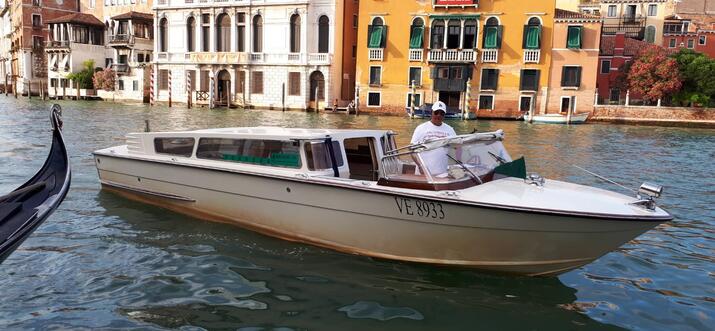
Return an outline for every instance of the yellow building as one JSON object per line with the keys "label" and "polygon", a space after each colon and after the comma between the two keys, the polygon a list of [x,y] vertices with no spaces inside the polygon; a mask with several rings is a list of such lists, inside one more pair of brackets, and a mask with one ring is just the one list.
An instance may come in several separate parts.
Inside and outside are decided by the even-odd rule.
{"label": "yellow building", "polygon": [[545,110],[550,76],[552,37],[554,26],[555,1],[424,0],[420,1],[390,0],[360,0],[356,79],[360,111],[366,112],[403,114],[410,109],[410,103],[420,105],[441,100],[448,104],[449,112],[463,112],[466,108],[471,115],[478,113],[479,117],[518,117],[528,110]]}

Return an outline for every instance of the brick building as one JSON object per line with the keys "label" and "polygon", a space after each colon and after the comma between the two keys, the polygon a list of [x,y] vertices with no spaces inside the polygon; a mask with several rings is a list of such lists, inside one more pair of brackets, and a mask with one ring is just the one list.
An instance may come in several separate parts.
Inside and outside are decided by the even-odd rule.
{"label": "brick building", "polygon": [[667,17],[664,24],[663,41],[662,46],[673,49],[678,48],[688,48],[706,54],[711,57],[715,58],[715,0],[683,0],[677,4],[675,14]]}
{"label": "brick building", "polygon": [[12,77],[17,80],[17,87],[18,93],[27,93],[29,86],[28,85],[31,81],[33,94],[38,92],[40,81],[47,81],[47,56],[44,50],[45,41],[49,40],[47,24],[44,22],[75,12],[79,11],[79,1],[49,0],[8,0],[8,4],[11,15],[12,30],[9,36],[11,45],[9,58],[11,62],[10,68]]}

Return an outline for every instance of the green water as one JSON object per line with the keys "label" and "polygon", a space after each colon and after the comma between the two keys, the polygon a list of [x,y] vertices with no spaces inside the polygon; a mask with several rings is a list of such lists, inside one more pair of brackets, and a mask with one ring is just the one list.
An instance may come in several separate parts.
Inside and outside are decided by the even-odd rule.
{"label": "green water", "polygon": [[[654,229],[591,264],[556,278],[541,279],[485,275],[475,271],[401,263],[354,256],[259,235],[233,226],[207,222],[138,203],[100,190],[91,151],[123,143],[125,133],[142,130],[149,119],[153,131],[260,125],[335,128],[390,128],[401,134],[397,140],[405,144],[420,121],[397,117],[353,116],[296,112],[187,109],[101,102],[66,102],[61,103],[64,109],[65,133],[73,169],[72,189],[61,207],[0,267],[0,329],[56,329],[313,330],[603,330],[623,328],[641,330],[713,330],[715,314],[715,179],[715,130],[598,124],[576,126],[542,125],[503,121],[450,121],[458,133],[504,129],[507,138],[505,144],[513,156],[525,155],[528,168],[550,178],[617,190],[570,165],[577,165],[604,175],[632,188],[644,181],[654,181],[667,187],[659,205],[674,214],[677,220]],[[11,191],[39,169],[50,146],[48,102],[0,97],[0,194]]]}

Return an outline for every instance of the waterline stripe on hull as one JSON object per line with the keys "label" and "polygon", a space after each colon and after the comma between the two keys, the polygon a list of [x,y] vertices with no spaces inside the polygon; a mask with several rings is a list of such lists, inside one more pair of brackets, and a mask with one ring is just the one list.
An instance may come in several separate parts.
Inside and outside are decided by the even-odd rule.
{"label": "waterline stripe on hull", "polygon": [[104,180],[100,182],[105,185],[111,186],[141,193],[170,199],[188,202],[195,202],[196,200],[192,198],[166,193],[163,193],[146,190],[128,186],[121,184]]}
{"label": "waterline stripe on hull", "polygon": [[[576,212],[568,212],[556,210],[524,207],[518,207],[487,203],[467,201],[446,197],[440,197],[418,194],[413,194],[408,197],[416,197],[432,201],[447,202],[459,205],[467,205],[513,212],[527,212],[562,217],[591,218],[608,220],[609,221],[636,221],[661,223],[673,220],[673,216],[652,216],[648,217]],[[201,165],[180,163],[139,157],[129,157],[98,153],[93,153],[98,156],[115,158],[127,160],[154,163],[158,163],[175,166],[238,174],[305,183],[314,185],[340,187],[355,190],[368,191],[391,196],[406,196],[405,193],[400,192],[379,190],[374,188],[357,186],[325,181],[317,182],[298,177],[280,176],[271,176],[266,174],[240,170],[235,170]]]}

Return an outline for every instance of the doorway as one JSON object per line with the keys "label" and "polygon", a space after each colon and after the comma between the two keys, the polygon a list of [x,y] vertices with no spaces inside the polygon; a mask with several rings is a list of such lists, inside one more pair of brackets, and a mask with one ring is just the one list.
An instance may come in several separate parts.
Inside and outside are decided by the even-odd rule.
{"label": "doorway", "polygon": [[310,102],[309,108],[314,109],[318,109],[318,103],[325,100],[325,82],[323,74],[319,71],[314,71],[310,76],[309,80],[310,80],[309,100]]}
{"label": "doorway", "polygon": [[573,113],[574,105],[575,101],[575,97],[563,96],[565,97],[561,97],[561,101],[560,112],[563,113]]}
{"label": "doorway", "polygon": [[460,107],[461,92],[457,91],[440,91],[439,94],[439,101],[443,102],[447,105],[448,109],[451,108],[455,108],[459,109]]}
{"label": "doorway", "polygon": [[230,106],[230,89],[231,79],[230,75],[227,70],[221,70],[218,75],[217,97],[216,95],[217,100],[216,105],[219,106]]}

